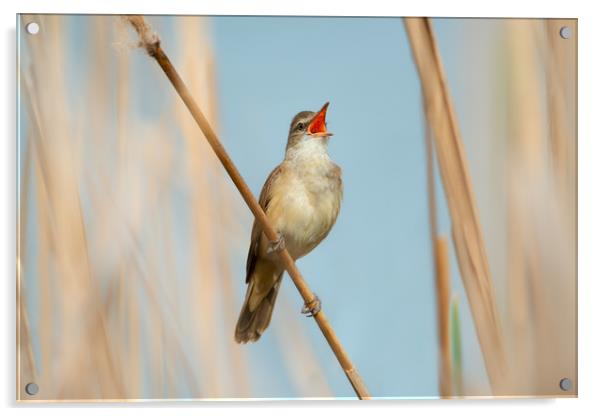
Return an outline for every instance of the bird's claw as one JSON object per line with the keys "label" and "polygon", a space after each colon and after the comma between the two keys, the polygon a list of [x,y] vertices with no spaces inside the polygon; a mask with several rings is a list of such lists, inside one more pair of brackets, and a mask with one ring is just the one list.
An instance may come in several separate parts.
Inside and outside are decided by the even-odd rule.
{"label": "bird's claw", "polygon": [[279,232],[277,240],[269,242],[267,249],[267,254],[271,254],[271,253],[280,251],[285,249],[285,242],[284,237]]}
{"label": "bird's claw", "polygon": [[312,317],[314,316],[321,311],[321,301],[318,296],[314,293],[314,297],[309,303],[305,303],[303,308],[302,309],[301,313],[305,315],[307,317]]}

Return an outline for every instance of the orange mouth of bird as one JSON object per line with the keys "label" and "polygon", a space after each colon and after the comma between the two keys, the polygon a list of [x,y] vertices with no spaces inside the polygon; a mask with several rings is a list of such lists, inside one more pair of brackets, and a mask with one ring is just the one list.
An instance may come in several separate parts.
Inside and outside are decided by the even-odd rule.
{"label": "orange mouth of bird", "polygon": [[317,136],[321,137],[332,136],[332,133],[329,133],[326,128],[326,115],[327,109],[329,105],[328,101],[314,117],[311,121],[307,130],[310,135]]}

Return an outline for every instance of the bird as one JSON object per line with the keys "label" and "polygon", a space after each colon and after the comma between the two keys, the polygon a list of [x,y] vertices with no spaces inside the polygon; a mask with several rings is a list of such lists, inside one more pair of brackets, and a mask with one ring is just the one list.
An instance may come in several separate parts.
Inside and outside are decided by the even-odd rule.
{"label": "bird", "polygon": [[[293,259],[297,260],[312,251],[329,234],[339,214],[343,195],[342,170],[328,155],[328,144],[332,134],[326,130],[326,113],[330,102],[326,102],[318,112],[302,111],[295,115],[290,125],[284,159],[269,175],[260,193],[259,203],[266,214],[271,225],[277,230],[278,240],[269,242],[256,219],[253,224],[246,266],[246,293],[235,330],[235,342],[240,343],[256,342],[268,327],[281,283],[284,269],[277,252],[285,247]],[[316,295],[310,305],[306,304],[301,312],[312,317],[321,310],[321,303]]]}

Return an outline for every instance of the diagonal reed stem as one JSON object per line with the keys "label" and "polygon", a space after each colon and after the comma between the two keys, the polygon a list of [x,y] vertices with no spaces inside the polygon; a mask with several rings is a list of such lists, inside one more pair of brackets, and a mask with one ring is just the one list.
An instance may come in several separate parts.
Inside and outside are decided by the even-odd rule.
{"label": "diagonal reed stem", "polygon": [[452,230],[457,259],[470,305],[493,394],[497,395],[508,393],[506,356],[500,321],[483,238],[462,139],[460,133],[432,25],[429,18],[405,18],[404,23],[411,47],[418,74],[421,81],[426,115],[434,136],[441,177],[445,190],[452,223]]}
{"label": "diagonal reed stem", "polygon": [[[131,15],[124,18],[134,27],[140,38],[139,46],[144,48],[150,57],[154,58],[166,75],[181,98],[235,185],[255,217],[260,224],[266,237],[272,241],[278,240],[278,236],[253,194],[223,146],[178,73],[161,47],[159,37],[150,27],[142,16]],[[315,320],[339,362],[359,399],[369,399],[370,395],[362,380],[322,310],[313,316]],[[279,256],[292,280],[300,293],[305,303],[310,304],[314,299],[314,295],[296,266],[294,261],[286,249],[279,251]]]}

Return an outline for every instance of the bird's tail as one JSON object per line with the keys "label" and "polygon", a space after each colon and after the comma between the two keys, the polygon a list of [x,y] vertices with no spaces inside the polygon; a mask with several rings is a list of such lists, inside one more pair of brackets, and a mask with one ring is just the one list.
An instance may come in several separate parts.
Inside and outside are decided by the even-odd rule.
{"label": "bird's tail", "polygon": [[256,342],[269,325],[278,292],[282,278],[282,271],[277,274],[274,274],[272,278],[273,285],[267,290],[262,290],[261,286],[264,286],[261,281],[258,282],[257,276],[251,276],[248,286],[245,298],[238,320],[235,331],[235,341],[239,343]]}

